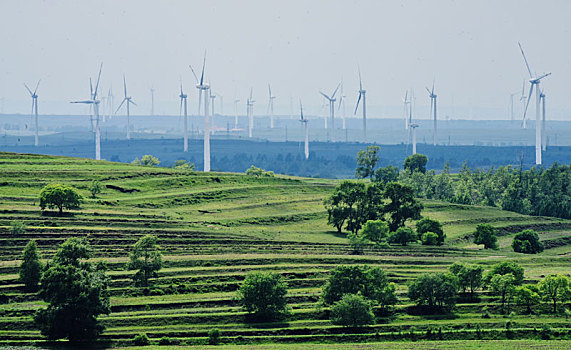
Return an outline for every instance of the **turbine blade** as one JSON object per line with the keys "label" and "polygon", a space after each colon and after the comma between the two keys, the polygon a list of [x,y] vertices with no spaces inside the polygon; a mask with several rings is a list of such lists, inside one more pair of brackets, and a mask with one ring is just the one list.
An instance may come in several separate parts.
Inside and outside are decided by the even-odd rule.
{"label": "turbine blade", "polygon": [[198,78],[194,70],[190,64],[189,65],[189,66],[192,72],[196,82],[198,85],[199,81]]}
{"label": "turbine blade", "polygon": [[116,114],[120,109],[126,100],[127,99],[123,99],[122,101],[116,110],[115,113]]}
{"label": "turbine blade", "polygon": [[361,99],[362,94],[360,93],[359,92],[359,97],[357,102],[354,114],[358,113],[357,112],[357,108],[358,110],[359,103]]}
{"label": "turbine blade", "polygon": [[101,63],[96,84],[93,98],[95,100],[97,96],[98,88],[98,87],[100,80],[102,68],[102,63]]}
{"label": "turbine blade", "polygon": [[360,90],[362,90],[362,82],[360,68],[359,66],[358,68],[359,82],[360,86]]}
{"label": "turbine blade", "polygon": [[124,95],[125,99],[127,97],[127,93],[126,80],[125,75],[123,75],[124,85]]}
{"label": "turbine blade", "polygon": [[27,84],[24,83],[25,88],[26,88],[30,95],[31,96],[33,96],[33,94],[29,87],[28,88]]}
{"label": "turbine blade", "polygon": [[206,56],[206,50],[205,52],[203,62],[202,72],[201,74],[200,85],[203,85],[204,77],[205,64]]}
{"label": "turbine blade", "polygon": [[431,92],[429,88],[427,86],[426,89],[429,94],[430,96],[431,94]]}
{"label": "turbine blade", "polygon": [[251,88],[250,95],[250,99],[249,97],[250,101],[251,102],[252,102],[253,90],[253,88]]}
{"label": "turbine blade", "polygon": [[435,83],[433,79],[433,82],[432,87],[431,94],[434,94],[434,83]]}
{"label": "turbine blade", "polygon": [[130,99],[129,98],[128,102],[136,106],[138,105],[133,101]]}
{"label": "turbine blade", "polygon": [[41,80],[42,79],[38,80],[38,82],[34,91],[34,95],[35,95],[38,89],[39,85],[41,81]]}
{"label": "turbine blade", "polygon": [[93,98],[93,91],[92,82],[91,78],[89,78],[90,88],[90,98],[94,99]]}
{"label": "turbine blade", "polygon": [[527,110],[532,96],[534,84],[531,84],[529,92],[529,94],[526,105],[525,110],[524,108],[523,120],[525,120]]}
{"label": "turbine blade", "polygon": [[181,95],[180,101],[179,116],[182,115],[183,98]]}
{"label": "turbine blade", "polygon": [[335,96],[341,84],[341,82],[340,82],[334,91],[331,97],[333,99]]}
{"label": "turbine blade", "polygon": [[550,73],[546,73],[540,76],[541,77],[536,78],[536,80],[540,80],[552,74]]}
{"label": "turbine blade", "polygon": [[324,93],[320,91],[319,92],[320,94],[326,98],[326,99],[331,100],[331,98],[327,95]]}
{"label": "turbine blade", "polygon": [[531,70],[525,55],[524,51],[520,42],[518,42],[518,44],[522,54],[524,60],[529,74],[531,79],[533,76]]}

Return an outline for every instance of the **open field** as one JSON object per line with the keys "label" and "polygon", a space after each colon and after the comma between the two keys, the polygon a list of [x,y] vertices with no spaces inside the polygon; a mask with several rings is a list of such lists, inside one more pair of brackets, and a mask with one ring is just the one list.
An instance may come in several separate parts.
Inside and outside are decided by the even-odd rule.
{"label": "open field", "polygon": [[[540,341],[544,327],[549,327],[552,336],[569,339],[570,321],[561,316],[548,314],[549,306],[543,305],[539,316],[516,314],[506,318],[499,314],[498,300],[485,292],[479,292],[480,303],[460,301],[452,315],[416,316],[407,313],[406,283],[422,272],[445,271],[455,260],[480,264],[486,268],[500,261],[513,260],[525,267],[525,282],[534,283],[549,273],[569,273],[571,264],[571,220],[527,216],[492,208],[424,201],[423,215],[442,221],[448,240],[444,246],[430,247],[414,244],[406,247],[366,248],[364,255],[352,255],[347,239],[326,224],[327,215],[322,203],[337,181],[280,176],[273,178],[255,178],[236,173],[204,173],[165,168],[149,168],[84,159],[0,153],[0,346],[43,344],[41,334],[34,328],[31,315],[44,304],[35,294],[24,293],[17,275],[21,250],[30,239],[36,239],[43,257],[51,258],[58,245],[68,237],[86,236],[94,249],[94,260],[105,260],[109,268],[112,314],[100,318],[107,328],[102,337],[108,346],[129,347],[135,334],[146,333],[155,344],[162,336],[182,345],[204,345],[209,329],[218,328],[229,348],[294,349],[302,342],[307,349],[349,348],[354,349],[388,348],[392,349],[467,348],[525,348],[560,349],[569,347],[569,341]],[[400,301],[393,316],[377,319],[378,323],[355,332],[330,324],[327,308],[316,307],[329,272],[340,264],[366,264],[379,266],[386,270],[390,280],[396,283]],[[234,294],[249,271],[273,271],[284,275],[289,287],[288,298],[291,314],[287,321],[261,324],[245,323],[245,314],[237,304]],[[134,287],[130,278],[133,272],[124,270],[130,248],[142,236],[149,233],[157,235],[164,254],[164,266],[149,293]],[[82,209],[63,216],[42,214],[38,205],[38,193],[44,185],[56,182],[69,184],[79,189],[85,199]],[[536,229],[548,249],[535,256],[513,253],[509,245],[514,234],[526,228]],[[477,224],[484,221],[500,228],[499,251],[483,251],[471,243],[471,234]],[[95,178],[104,185],[103,193],[96,199],[89,198],[88,186]],[[11,234],[8,227],[16,219],[28,225],[25,234]],[[512,321],[512,331],[522,340],[505,342],[505,321]],[[408,343],[400,341],[428,339],[435,341]],[[491,318],[481,318],[486,309],[491,313]]]}

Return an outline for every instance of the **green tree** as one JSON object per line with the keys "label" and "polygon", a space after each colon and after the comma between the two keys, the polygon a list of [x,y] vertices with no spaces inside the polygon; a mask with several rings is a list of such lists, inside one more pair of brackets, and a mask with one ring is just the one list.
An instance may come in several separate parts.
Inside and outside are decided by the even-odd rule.
{"label": "green tree", "polygon": [[502,308],[502,312],[506,311],[505,310],[505,305],[506,301],[509,303],[514,295],[516,286],[515,279],[514,275],[510,273],[502,275],[498,274],[493,275],[490,281],[490,288],[493,293],[500,296],[501,300]]}
{"label": "green tree", "polygon": [[528,314],[533,313],[532,307],[538,305],[541,299],[538,293],[538,287],[535,285],[526,285],[524,286],[520,286],[516,288],[515,293],[515,302],[519,305],[525,306]]}
{"label": "green tree", "polygon": [[344,294],[341,300],[335,302],[331,309],[331,320],[333,324],[356,328],[373,323],[374,321],[374,316],[372,310],[371,303],[362,296],[358,294]]}
{"label": "green tree", "polygon": [[390,232],[388,223],[384,221],[380,220],[368,220],[364,225],[361,234],[367,239],[373,242],[378,243],[382,242],[382,241],[386,240]]}
{"label": "green tree", "polygon": [[186,170],[190,171],[194,171],[195,169],[195,164],[191,163],[181,159],[182,160],[176,160],[173,168]]}
{"label": "green tree", "polygon": [[512,274],[515,279],[514,283],[517,285],[521,285],[524,280],[524,270],[519,264],[509,261],[499,263],[493,266],[490,271],[486,274],[485,283],[489,283],[492,277],[497,274],[502,275],[508,274]]}
{"label": "green tree", "polygon": [[89,243],[83,238],[70,238],[63,243],[52,259],[42,277],[40,295],[48,303],[48,307],[37,312],[34,318],[34,322],[40,329],[42,334],[51,340],[66,338],[73,343],[90,343],[102,332],[104,327],[97,321],[97,316],[110,313],[108,286],[109,279],[105,276],[103,264],[94,265],[87,261],[90,256]]}
{"label": "green tree", "polygon": [[430,232],[437,234],[437,244],[442,245],[446,237],[443,230],[442,225],[439,221],[428,218],[423,218],[416,223],[416,229],[419,239],[422,239],[422,235],[425,233]]}
{"label": "green tree", "polygon": [[92,198],[96,198],[98,194],[100,194],[102,191],[102,186],[100,182],[96,180],[93,180],[90,185],[89,188],[90,193]]}
{"label": "green tree", "polygon": [[489,224],[478,224],[474,233],[474,244],[483,244],[485,249],[497,249],[497,244],[496,229]]}
{"label": "green tree", "polygon": [[359,233],[353,234],[355,233],[349,233],[347,236],[349,240],[349,243],[352,249],[352,253],[358,255],[363,254],[364,248],[370,243],[369,240]]}
{"label": "green tree", "polygon": [[10,229],[10,233],[14,235],[24,234],[26,231],[26,226],[23,222],[16,220],[12,221],[11,222]]}
{"label": "green tree", "polygon": [[458,279],[458,288],[464,292],[469,289],[471,299],[472,297],[473,299],[475,290],[483,286],[483,267],[476,265],[470,265],[458,263],[454,263],[449,269],[451,273],[455,275]]}
{"label": "green tree", "polygon": [[438,234],[431,232],[425,232],[421,237],[421,241],[422,245],[438,245]]}
{"label": "green tree", "polygon": [[127,265],[127,269],[132,270],[138,270],[133,277],[136,285],[146,287],[149,285],[149,278],[157,278],[157,273],[162,267],[162,256],[160,247],[157,243],[157,237],[153,235],[146,235],[139,239],[134,245],[132,250],[129,255],[130,262]]}
{"label": "green tree", "polygon": [[455,305],[457,292],[457,280],[454,275],[441,273],[428,273],[420,276],[410,283],[408,287],[408,297],[419,305],[425,305],[432,309],[450,310]]}
{"label": "green tree", "polygon": [[242,285],[238,291],[238,299],[243,308],[248,312],[254,315],[257,320],[272,320],[283,317],[287,312],[287,303],[286,298],[287,290],[287,286],[281,275],[273,273],[254,272],[247,275]]}
{"label": "green tree", "polygon": [[33,292],[37,290],[41,277],[43,266],[40,260],[40,254],[38,253],[36,241],[34,240],[30,240],[24,249],[22,255],[22,262],[20,266],[19,273],[19,278],[21,282],[25,284],[25,290]]}
{"label": "green tree", "polygon": [[528,254],[534,254],[542,252],[544,248],[543,244],[539,240],[539,236],[534,230],[526,229],[516,234],[512,242],[512,247],[514,252],[518,252]]}
{"label": "green tree", "polygon": [[389,165],[385,167],[381,167],[376,170],[374,176],[374,181],[380,183],[385,184],[389,182],[394,182],[398,180],[399,173],[399,169],[398,168],[394,166]]}
{"label": "green tree", "polygon": [[140,165],[148,167],[153,166],[157,166],[160,164],[160,160],[156,157],[151,155],[143,155],[140,161]]}
{"label": "green tree", "polygon": [[395,182],[390,182],[385,185],[384,196],[389,202],[382,206],[382,212],[387,218],[391,232],[396,231],[399,227],[403,227],[407,220],[417,220],[421,218],[420,213],[424,206],[414,198],[414,191],[411,186]]}
{"label": "green tree", "polygon": [[323,299],[324,303],[330,305],[339,300],[346,294],[360,294],[364,297],[372,301],[381,308],[385,309],[397,303],[397,298],[395,292],[396,288],[395,284],[389,282],[385,272],[381,269],[377,267],[359,266],[350,266],[342,265],[333,270],[323,290]]}
{"label": "green tree", "polygon": [[394,244],[400,244],[404,246],[405,246],[410,242],[416,242],[417,240],[417,236],[412,229],[411,229],[407,227],[400,227],[394,232],[389,236],[388,241],[389,243]]}
{"label": "green tree", "polygon": [[40,206],[43,211],[46,208],[58,208],[60,215],[63,211],[63,209],[79,209],[82,197],[77,191],[76,189],[70,186],[59,184],[51,184],[44,186],[40,193]]}
{"label": "green tree", "polygon": [[559,274],[557,275],[551,275],[547,276],[539,282],[539,289],[543,298],[552,302],[553,308],[553,313],[557,313],[557,303],[562,302],[569,299],[571,296],[569,277]]}
{"label": "green tree", "polygon": [[375,174],[375,168],[379,160],[378,152],[379,154],[380,150],[379,146],[370,145],[372,146],[367,146],[366,150],[361,150],[358,152],[357,159],[356,178],[365,178],[369,177],[372,181]]}
{"label": "green tree", "polygon": [[417,171],[422,173],[426,173],[426,165],[428,161],[428,159],[426,155],[420,154],[417,153],[406,158],[403,165],[404,169],[410,173]]}

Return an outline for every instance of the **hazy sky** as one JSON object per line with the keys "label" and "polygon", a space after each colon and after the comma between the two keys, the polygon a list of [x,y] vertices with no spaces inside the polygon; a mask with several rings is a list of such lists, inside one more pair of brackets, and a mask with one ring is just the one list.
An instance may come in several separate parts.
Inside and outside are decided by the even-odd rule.
{"label": "hazy sky", "polygon": [[241,109],[249,91],[253,86],[257,113],[265,112],[268,98],[267,84],[272,83],[278,112],[289,113],[290,97],[302,98],[308,109],[318,112],[323,99],[317,92],[321,89],[330,93],[342,78],[348,100],[347,112],[354,110],[358,85],[357,66],[360,65],[371,113],[385,117],[400,113],[401,100],[407,88],[414,88],[417,98],[418,118],[427,117],[428,98],[424,88],[435,79],[439,105],[450,113],[462,114],[467,109],[488,110],[490,114],[473,116],[491,119],[507,112],[510,92],[521,90],[522,79],[528,76],[517,43],[521,40],[533,71],[554,73],[541,84],[546,90],[549,106],[559,118],[568,117],[560,110],[571,110],[571,1],[497,1],[270,1],[266,0],[238,1],[77,1],[20,1],[0,0],[0,41],[2,49],[0,57],[0,97],[4,98],[5,112],[27,113],[30,102],[22,83],[33,85],[40,78],[40,113],[74,113],[81,107],[67,104],[69,100],[87,98],[89,94],[88,78],[96,76],[99,64],[103,62],[102,86],[104,95],[112,84],[116,102],[120,101],[123,72],[127,77],[129,93],[139,105],[132,113],[145,114],[150,110],[150,86],[156,88],[157,112],[178,113],[178,89],[181,76],[191,98],[191,108],[195,109],[196,91],[188,64],[200,66],[203,53],[207,51],[207,76],[216,92],[224,96],[225,113],[232,113],[232,101],[236,96],[242,100]]}

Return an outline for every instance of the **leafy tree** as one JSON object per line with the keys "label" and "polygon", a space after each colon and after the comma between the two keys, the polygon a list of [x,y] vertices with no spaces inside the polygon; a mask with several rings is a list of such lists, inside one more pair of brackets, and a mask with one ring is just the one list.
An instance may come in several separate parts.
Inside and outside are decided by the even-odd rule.
{"label": "leafy tree", "polygon": [[435,233],[437,236],[437,244],[442,245],[446,237],[443,230],[442,225],[439,221],[428,218],[423,218],[416,223],[416,230],[418,234],[418,238],[421,239],[423,234],[429,232]]}
{"label": "leafy tree", "polygon": [[421,173],[426,173],[426,165],[428,161],[428,159],[426,155],[420,154],[417,153],[406,158],[403,165],[404,169],[410,173],[417,171]]}
{"label": "leafy tree", "polygon": [[438,234],[431,232],[425,232],[421,237],[421,243],[424,245],[438,245]]}
{"label": "leafy tree", "polygon": [[133,277],[136,285],[147,287],[149,284],[149,279],[157,277],[157,271],[162,268],[162,256],[159,245],[157,243],[157,237],[153,235],[146,235],[138,240],[134,245],[132,250],[129,255],[130,260],[127,266],[127,269],[132,270],[138,270]]}
{"label": "leafy tree", "polygon": [[384,197],[390,201],[381,208],[384,215],[388,216],[389,227],[392,232],[396,231],[400,227],[404,226],[405,222],[410,219],[415,220],[420,219],[420,213],[424,206],[414,198],[414,191],[411,186],[395,182],[390,182],[386,184],[384,192]]}
{"label": "leafy tree", "polygon": [[389,282],[385,272],[381,269],[377,267],[359,266],[346,266],[342,265],[333,270],[323,290],[323,299],[325,304],[331,304],[342,299],[343,295],[350,294],[359,294],[370,300],[383,309],[396,304],[397,298],[395,292],[396,288],[395,284]]}
{"label": "leafy tree", "polygon": [[557,303],[562,302],[571,298],[571,293],[569,277],[559,274],[557,275],[551,275],[547,276],[539,282],[539,289],[544,299],[549,300],[553,303],[553,313],[557,313]]}
{"label": "leafy tree", "polygon": [[539,240],[539,236],[534,230],[526,229],[516,234],[512,242],[512,247],[514,251],[527,254],[534,254],[542,252],[544,248],[543,244]]}
{"label": "leafy tree", "polygon": [[454,275],[441,273],[428,273],[420,276],[410,283],[408,287],[408,297],[419,305],[425,305],[432,309],[437,308],[445,310],[448,310],[455,305],[457,292],[457,280]]}
{"label": "leafy tree", "polygon": [[496,229],[489,224],[478,224],[474,233],[474,244],[483,244],[485,249],[497,249],[497,244]]}
{"label": "leafy tree", "polygon": [[499,275],[512,274],[515,279],[514,283],[517,285],[521,285],[524,280],[524,270],[518,263],[506,261],[495,265],[492,268],[486,275],[486,282],[489,283],[494,275],[499,274]]}
{"label": "leafy tree", "polygon": [[394,244],[400,244],[404,246],[405,246],[410,242],[416,242],[417,240],[417,236],[413,231],[413,230],[407,227],[400,227],[394,232],[389,236],[388,241],[389,243]]}
{"label": "leafy tree", "polygon": [[16,220],[15,220],[11,222],[10,229],[10,233],[14,235],[26,233],[26,226],[23,222]]}
{"label": "leafy tree", "polygon": [[394,182],[398,180],[399,173],[399,169],[398,168],[394,166],[389,165],[385,167],[381,167],[376,170],[374,176],[374,181],[380,183],[385,184],[389,182]]}
{"label": "leafy tree", "polygon": [[387,238],[390,231],[389,226],[385,221],[379,220],[368,220],[364,225],[362,231],[362,235],[367,239],[378,244]]}
{"label": "leafy tree", "polygon": [[63,243],[49,264],[41,279],[41,287],[40,294],[44,301],[48,302],[48,307],[37,312],[34,318],[34,322],[40,329],[42,334],[51,340],[66,338],[73,343],[85,342],[89,343],[101,333],[104,327],[97,321],[97,316],[103,314],[109,314],[110,310],[108,287],[109,279],[105,276],[103,264],[94,265],[85,260],[91,257],[88,242],[83,238],[70,238]]}
{"label": "leafy tree", "polygon": [[76,189],[70,186],[59,184],[48,184],[40,191],[40,206],[43,211],[46,208],[58,208],[60,215],[63,211],[63,209],[79,209],[82,197],[77,191]]}
{"label": "leafy tree", "polygon": [[379,146],[370,145],[372,146],[367,146],[366,150],[359,150],[357,157],[357,161],[356,178],[365,178],[369,177],[372,181],[375,174],[375,168],[379,160],[378,154],[380,150]]}
{"label": "leafy tree", "polygon": [[539,304],[541,299],[536,285],[526,285],[524,286],[520,286],[516,288],[515,293],[515,302],[519,305],[525,306],[528,314],[532,314],[532,307]]}
{"label": "leafy tree", "polygon": [[281,275],[273,273],[254,272],[247,275],[242,285],[238,291],[238,299],[243,308],[248,312],[253,314],[257,319],[264,320],[272,320],[284,316],[287,312],[287,303],[286,298],[287,290],[287,286]]}
{"label": "leafy tree", "polygon": [[510,273],[501,275],[499,274],[494,274],[490,281],[490,288],[493,293],[501,297],[502,311],[503,313],[506,301],[509,303],[515,292],[516,284],[514,275]]}
{"label": "leafy tree", "polygon": [[96,180],[93,180],[89,187],[89,189],[92,198],[96,198],[98,194],[100,194],[102,191],[102,186],[100,182]]}
{"label": "leafy tree", "polygon": [[358,233],[354,234],[355,233],[349,233],[348,235],[349,243],[353,251],[351,252],[354,254],[359,255],[363,253],[365,246],[370,242],[363,235]]}
{"label": "leafy tree", "polygon": [[450,272],[455,275],[458,279],[458,285],[459,289],[463,291],[470,290],[470,297],[473,298],[475,290],[483,286],[483,267],[476,265],[470,265],[458,263],[454,263],[454,264],[450,266]]}
{"label": "leafy tree", "polygon": [[374,316],[372,310],[371,303],[362,296],[358,294],[344,294],[341,300],[335,302],[331,309],[331,320],[333,324],[356,328],[373,323],[374,321]]}
{"label": "leafy tree", "polygon": [[40,256],[37,250],[37,245],[35,240],[30,240],[26,246],[23,251],[22,258],[22,262],[20,266],[19,275],[20,282],[24,283],[26,291],[36,291],[41,277],[43,266],[40,260]]}
{"label": "leafy tree", "polygon": [[160,160],[156,157],[151,155],[143,155],[140,161],[140,165],[148,167],[153,166],[157,166],[160,164]]}
{"label": "leafy tree", "polygon": [[180,159],[175,161],[174,168],[178,169],[182,169],[190,171],[194,171],[195,169],[195,164],[188,162],[185,160]]}
{"label": "leafy tree", "polygon": [[247,169],[245,173],[249,176],[260,177],[274,177],[274,172],[272,171],[265,171],[264,169],[256,167],[252,164],[249,169]]}

